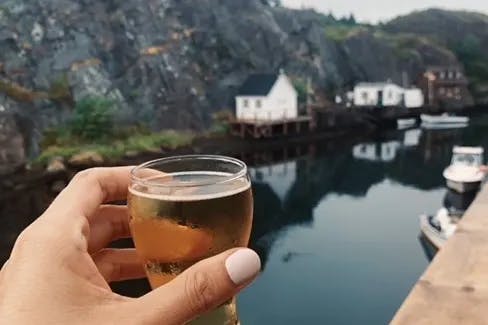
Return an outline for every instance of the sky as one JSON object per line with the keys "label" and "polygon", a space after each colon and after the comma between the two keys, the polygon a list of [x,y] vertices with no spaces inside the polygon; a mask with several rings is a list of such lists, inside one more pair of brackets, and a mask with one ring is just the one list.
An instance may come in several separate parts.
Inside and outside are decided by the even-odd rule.
{"label": "sky", "polygon": [[381,0],[281,0],[283,5],[294,8],[302,8],[300,7],[312,8],[325,13],[331,12],[338,17],[349,15],[352,11],[358,21],[374,23],[391,19],[396,16],[401,15],[417,10],[434,7],[448,9],[478,11],[488,14],[488,0],[413,0],[403,1]]}

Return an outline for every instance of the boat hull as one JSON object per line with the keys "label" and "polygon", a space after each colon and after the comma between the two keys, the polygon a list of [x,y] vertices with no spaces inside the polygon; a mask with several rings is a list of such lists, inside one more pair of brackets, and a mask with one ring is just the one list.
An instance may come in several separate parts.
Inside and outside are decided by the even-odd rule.
{"label": "boat hull", "polygon": [[473,192],[479,190],[479,189],[481,185],[481,181],[471,182],[461,182],[455,181],[448,179],[446,179],[446,183],[447,187],[459,193],[464,193]]}
{"label": "boat hull", "polygon": [[427,215],[422,215],[419,217],[420,221],[420,225],[421,231],[423,235],[435,248],[439,249],[444,245],[447,240],[447,238],[438,230],[431,225],[429,221],[429,216]]}
{"label": "boat hull", "polygon": [[441,125],[444,124],[465,124],[469,123],[469,117],[461,116],[449,116],[441,115],[439,116],[422,114],[421,119],[422,123],[427,124]]}
{"label": "boat hull", "polygon": [[400,129],[408,128],[412,127],[416,125],[417,121],[416,119],[398,119],[397,122],[397,127]]}

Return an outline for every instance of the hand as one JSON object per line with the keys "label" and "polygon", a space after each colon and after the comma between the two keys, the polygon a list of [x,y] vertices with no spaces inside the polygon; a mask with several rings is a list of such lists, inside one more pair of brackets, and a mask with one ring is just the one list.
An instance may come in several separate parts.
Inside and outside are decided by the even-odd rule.
{"label": "hand", "polygon": [[104,248],[113,240],[130,236],[128,224],[127,207],[104,205],[108,202],[125,199],[129,183],[129,167],[116,168],[102,168],[87,170],[77,174],[68,186],[56,199],[43,215],[21,233],[16,242],[10,257],[0,272],[0,312],[2,323],[13,324],[182,324],[225,302],[253,280],[259,271],[260,263],[257,254],[247,248],[234,249],[200,262],[184,272],[172,281],[140,298],[129,298],[113,293],[107,283],[145,276],[144,271],[134,249],[112,249]]}

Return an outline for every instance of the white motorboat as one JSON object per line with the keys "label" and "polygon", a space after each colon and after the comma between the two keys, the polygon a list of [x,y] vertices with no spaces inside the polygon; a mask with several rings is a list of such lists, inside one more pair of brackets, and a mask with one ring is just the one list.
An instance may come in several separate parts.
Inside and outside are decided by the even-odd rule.
{"label": "white motorboat", "polygon": [[468,125],[468,123],[455,123],[435,124],[430,124],[422,123],[421,126],[423,129],[430,130],[438,130],[455,129],[466,128]]}
{"label": "white motorboat", "polygon": [[416,125],[417,121],[415,118],[409,118],[407,119],[397,119],[397,125],[398,129],[403,129],[412,127]]}
{"label": "white motorboat", "polygon": [[429,125],[441,125],[448,124],[452,125],[459,124],[465,124],[469,123],[469,117],[463,116],[455,116],[445,113],[441,115],[435,115],[421,114],[421,118],[422,124]]}
{"label": "white motorboat", "polygon": [[422,233],[429,242],[438,249],[442,247],[448,239],[455,231],[457,227],[458,218],[450,218],[447,208],[441,208],[435,216],[424,214],[419,217],[420,221],[420,227]]}
{"label": "white motorboat", "polygon": [[446,168],[443,173],[444,178],[446,179],[447,187],[461,193],[469,192],[478,190],[485,177],[485,173],[480,168],[483,163],[483,158],[484,150],[480,147],[465,147],[455,146],[453,149],[453,155],[451,165]]}

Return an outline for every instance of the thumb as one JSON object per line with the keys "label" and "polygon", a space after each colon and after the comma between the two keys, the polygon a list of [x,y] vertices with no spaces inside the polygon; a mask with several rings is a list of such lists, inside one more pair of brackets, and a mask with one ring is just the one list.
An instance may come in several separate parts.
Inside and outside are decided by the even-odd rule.
{"label": "thumb", "polygon": [[206,312],[219,306],[230,299],[251,282],[258,274],[261,266],[259,257],[253,250],[245,248],[239,248],[230,250],[199,262],[188,269],[169,283],[151,292],[135,301],[137,313],[133,314],[141,316],[140,323],[149,324],[183,324]]}

